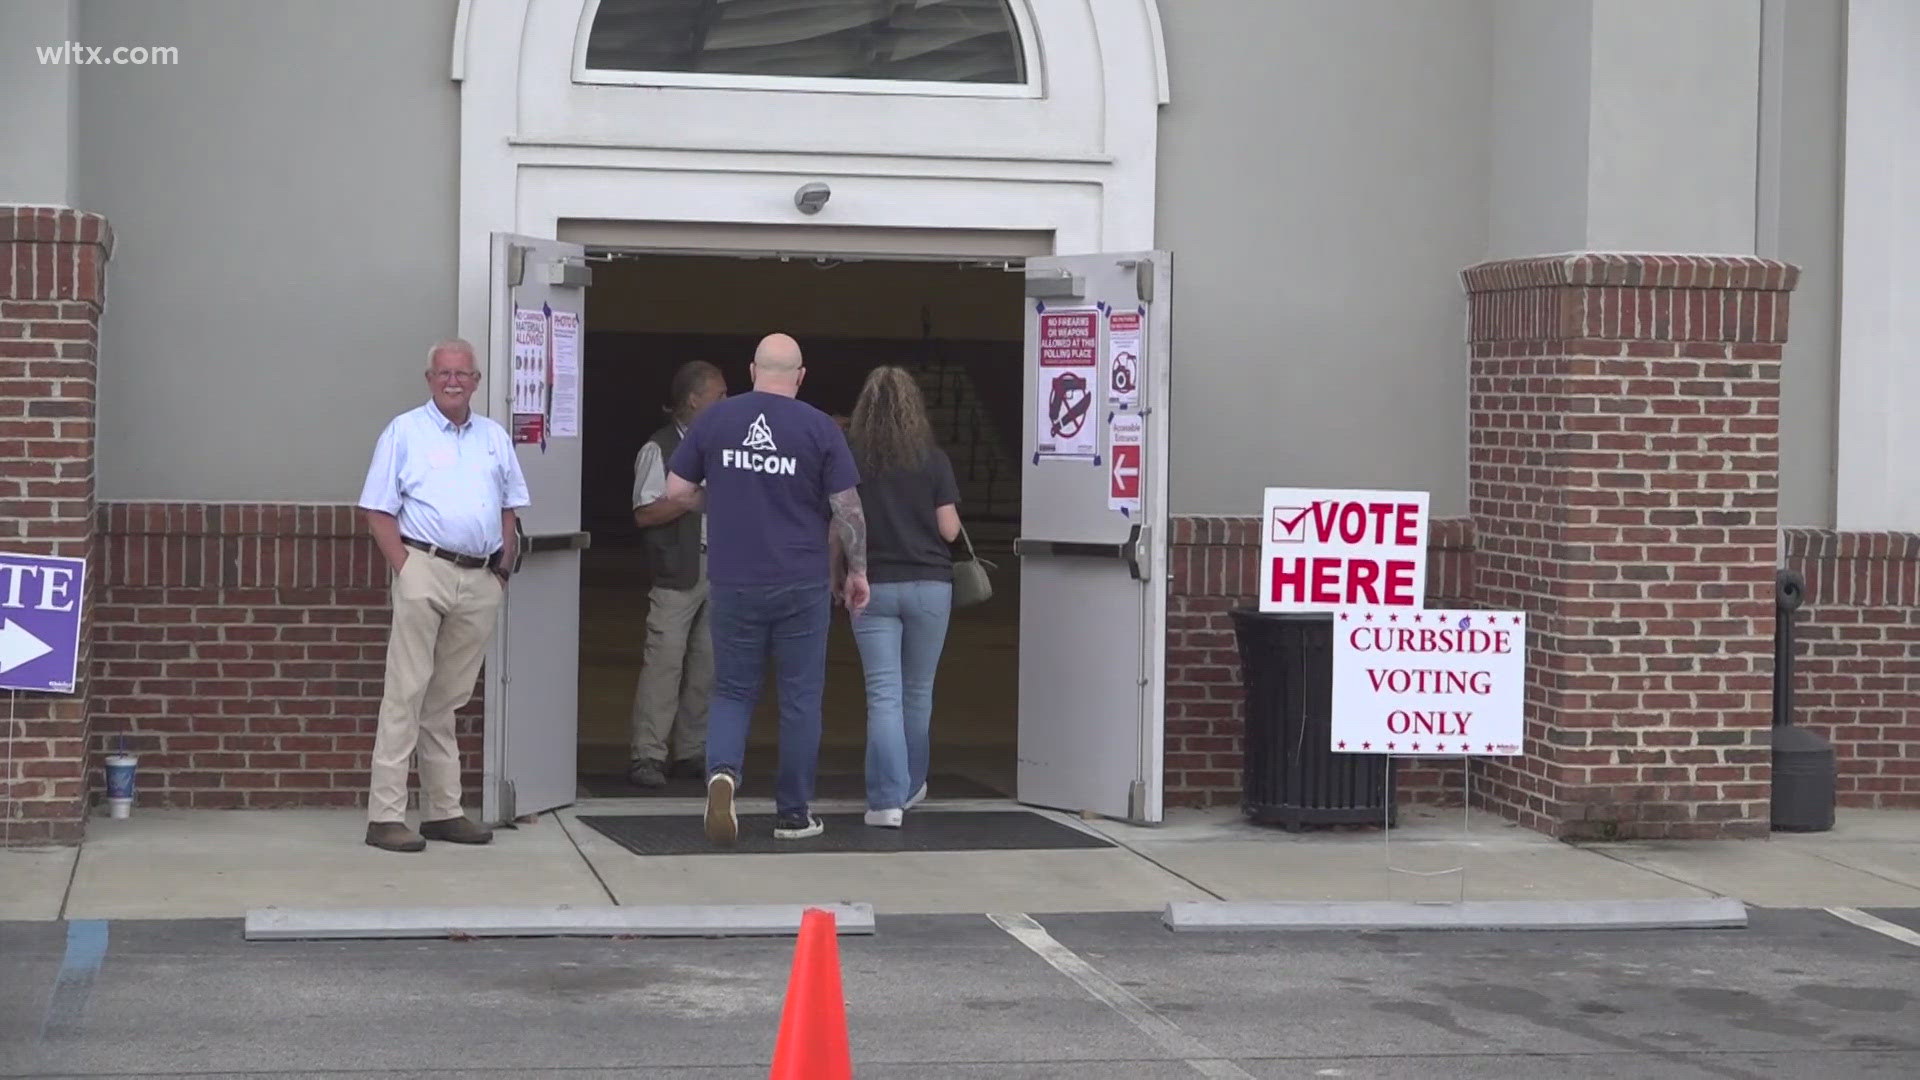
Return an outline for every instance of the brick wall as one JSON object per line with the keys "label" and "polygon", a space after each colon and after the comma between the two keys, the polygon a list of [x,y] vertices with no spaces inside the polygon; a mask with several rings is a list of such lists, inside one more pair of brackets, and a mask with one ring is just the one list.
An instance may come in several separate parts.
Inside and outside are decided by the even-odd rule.
{"label": "brick wall", "polygon": [[[363,805],[383,680],[389,608],[389,572],[354,507],[258,504],[112,503],[101,507],[94,675],[95,740],[103,750],[125,741],[140,753],[141,805],[232,808]],[[479,695],[458,723],[468,794],[477,795],[481,762]]]}
{"label": "brick wall", "polygon": [[1476,531],[1476,594],[1486,607],[1527,610],[1531,619],[1526,756],[1510,764],[1486,763],[1490,804],[1529,826],[1563,837],[1686,837],[1766,835],[1769,825],[1771,676],[1778,481],[1779,368],[1796,268],[1760,259],[1586,254],[1487,264],[1464,272],[1470,303],[1470,506]]}
{"label": "brick wall", "polygon": [[[100,216],[50,208],[0,206],[0,551],[84,558],[91,552],[94,490],[94,415],[99,318],[105,301],[106,267],[112,250],[112,230]],[[0,723],[0,844],[77,843],[84,831],[90,685],[85,627],[90,620],[97,582],[89,573],[82,599],[82,639],[76,683],[72,695],[17,693]]]}
{"label": "brick wall", "polygon": [[1844,533],[1822,530],[1785,530],[1785,562],[1806,578],[1805,602],[1796,619],[1795,721],[1821,733],[1834,744],[1838,768],[1837,795],[1841,806],[1880,808],[1920,808],[1920,533]]}
{"label": "brick wall", "polygon": [[[1252,517],[1185,517],[1173,519],[1169,554],[1165,796],[1168,806],[1237,805],[1242,793],[1242,737],[1245,720],[1240,658],[1230,611],[1257,606],[1259,521]],[[1426,598],[1429,607],[1471,607],[1473,530],[1467,519],[1437,519],[1430,528]],[[1458,802],[1461,786],[1459,768],[1407,759],[1397,765],[1399,796],[1410,800],[1435,803]]]}

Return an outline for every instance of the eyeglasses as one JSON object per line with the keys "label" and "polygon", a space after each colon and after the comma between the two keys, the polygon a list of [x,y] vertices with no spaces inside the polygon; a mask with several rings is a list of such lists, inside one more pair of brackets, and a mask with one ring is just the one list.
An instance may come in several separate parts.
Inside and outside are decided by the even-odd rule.
{"label": "eyeglasses", "polygon": [[480,378],[480,373],[471,371],[436,371],[428,372],[428,378],[443,382],[453,380],[457,380],[465,382],[477,382]]}

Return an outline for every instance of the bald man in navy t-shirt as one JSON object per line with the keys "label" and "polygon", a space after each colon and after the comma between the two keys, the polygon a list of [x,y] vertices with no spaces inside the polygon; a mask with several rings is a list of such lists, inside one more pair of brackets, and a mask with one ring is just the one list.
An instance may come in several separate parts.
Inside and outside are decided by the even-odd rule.
{"label": "bald man in navy t-shirt", "polygon": [[788,335],[774,333],[758,344],[752,366],[753,391],[712,404],[693,422],[670,461],[666,497],[707,515],[709,599],[715,674],[707,741],[707,836],[717,844],[736,843],[738,828],[734,807],[751,719],[770,651],[776,668],[779,699],[779,761],[776,782],[776,839],[801,839],[821,834],[824,825],[810,811],[820,738],[826,650],[832,602],[830,558],[833,543],[845,551],[848,569],[843,596],[854,615],[867,604],[866,525],[857,490],[860,478],[843,431],[824,412],[795,399],[805,373],[798,344]]}

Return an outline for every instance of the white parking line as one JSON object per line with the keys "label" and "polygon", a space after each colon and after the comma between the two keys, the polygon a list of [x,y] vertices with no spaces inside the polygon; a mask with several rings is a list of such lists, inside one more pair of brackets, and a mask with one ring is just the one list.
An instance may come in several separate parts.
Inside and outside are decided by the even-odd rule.
{"label": "white parking line", "polygon": [[1253,1076],[1186,1033],[1058,941],[1027,914],[1017,913],[1008,915],[990,914],[987,918],[1111,1008],[1199,1074],[1217,1080],[1254,1080]]}
{"label": "white parking line", "polygon": [[1836,907],[1825,909],[1831,914],[1846,921],[1912,946],[1920,947],[1920,933],[1879,918],[1854,908]]}

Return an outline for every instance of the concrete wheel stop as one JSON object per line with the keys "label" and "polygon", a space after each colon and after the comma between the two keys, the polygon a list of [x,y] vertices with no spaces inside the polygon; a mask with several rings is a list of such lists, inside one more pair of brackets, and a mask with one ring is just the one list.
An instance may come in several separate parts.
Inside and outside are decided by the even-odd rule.
{"label": "concrete wheel stop", "polygon": [[1713,898],[1614,901],[1468,901],[1428,903],[1405,901],[1297,902],[1176,901],[1169,903],[1162,916],[1163,925],[1174,932],[1206,932],[1410,930],[1564,931],[1583,930],[1740,929],[1747,927],[1747,907],[1735,898]]}
{"label": "concrete wheel stop", "polygon": [[813,907],[830,911],[841,935],[871,935],[876,931],[872,904],[842,902],[825,904],[600,906],[574,905],[390,907],[326,909],[263,908],[247,911],[243,937],[249,941],[298,940],[554,937],[759,937],[798,935],[805,911]]}

